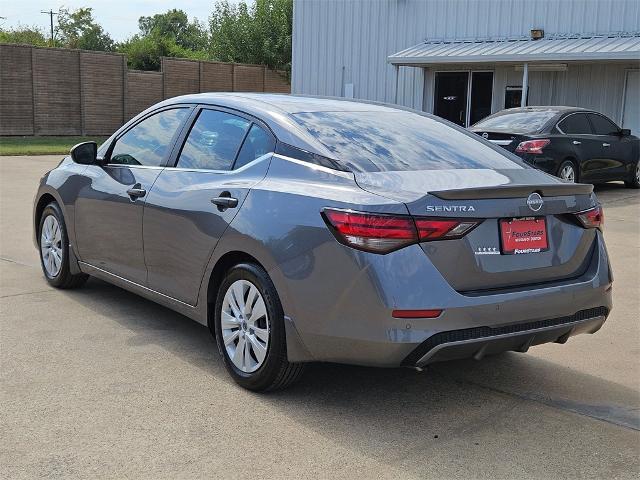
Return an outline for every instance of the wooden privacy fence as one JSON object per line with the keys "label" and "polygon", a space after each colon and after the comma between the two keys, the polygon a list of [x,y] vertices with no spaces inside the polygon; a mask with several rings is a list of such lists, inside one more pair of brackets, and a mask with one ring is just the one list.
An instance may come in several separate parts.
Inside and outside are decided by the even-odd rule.
{"label": "wooden privacy fence", "polygon": [[190,93],[227,91],[290,93],[290,87],[282,72],[269,70],[265,66],[162,58],[161,72],[127,70],[125,55],[120,54],[5,44],[0,44],[0,135],[109,135],[125,122],[149,106],[167,98]]}

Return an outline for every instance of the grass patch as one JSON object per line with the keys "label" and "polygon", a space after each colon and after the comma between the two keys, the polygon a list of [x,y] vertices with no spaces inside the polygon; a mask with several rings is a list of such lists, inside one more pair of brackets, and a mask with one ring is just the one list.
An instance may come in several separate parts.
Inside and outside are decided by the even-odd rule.
{"label": "grass patch", "polygon": [[109,137],[98,136],[100,137],[92,136],[88,137],[82,136],[4,136],[0,138],[0,155],[33,155],[56,154],[68,154],[71,147],[79,143],[86,141],[95,141],[100,144]]}

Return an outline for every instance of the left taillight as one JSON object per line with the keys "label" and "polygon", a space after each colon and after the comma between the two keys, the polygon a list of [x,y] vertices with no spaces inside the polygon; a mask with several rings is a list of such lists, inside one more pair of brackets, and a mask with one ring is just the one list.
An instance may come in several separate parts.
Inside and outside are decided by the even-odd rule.
{"label": "left taillight", "polygon": [[601,206],[596,206],[596,207],[580,212],[576,213],[575,215],[584,228],[597,228],[602,229],[604,222],[604,214],[603,210]]}
{"label": "left taillight", "polygon": [[406,215],[390,215],[326,208],[321,212],[324,220],[338,241],[353,248],[375,253],[387,253],[414,243],[429,241],[460,238],[478,225],[479,221],[414,217]]}
{"label": "left taillight", "polygon": [[537,139],[535,140],[530,140],[519,143],[515,150],[518,153],[524,153],[539,154],[543,153],[543,148],[550,144],[550,139]]}

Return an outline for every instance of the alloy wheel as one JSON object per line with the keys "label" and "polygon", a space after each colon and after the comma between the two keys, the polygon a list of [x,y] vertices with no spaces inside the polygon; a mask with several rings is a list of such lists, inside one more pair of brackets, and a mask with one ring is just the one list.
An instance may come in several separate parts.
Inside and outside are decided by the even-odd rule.
{"label": "alloy wheel", "polygon": [[222,303],[221,322],[221,328],[223,341],[228,357],[236,368],[246,373],[252,373],[259,369],[265,360],[269,344],[270,330],[270,324],[264,300],[257,287],[252,283],[246,280],[237,280],[228,287]]}
{"label": "alloy wheel", "polygon": [[51,277],[56,277],[60,272],[62,265],[62,240],[61,229],[57,218],[53,215],[48,215],[43,222],[40,241],[40,246],[42,262],[47,273]]}
{"label": "alloy wheel", "polygon": [[571,165],[566,165],[561,169],[560,174],[560,176],[563,180],[571,182],[575,182],[575,174],[574,167]]}

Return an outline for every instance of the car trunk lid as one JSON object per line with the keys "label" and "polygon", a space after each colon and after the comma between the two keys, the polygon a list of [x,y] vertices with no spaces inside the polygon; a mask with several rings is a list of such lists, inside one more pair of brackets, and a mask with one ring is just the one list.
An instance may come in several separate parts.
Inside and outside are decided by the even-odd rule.
{"label": "car trunk lid", "polygon": [[[409,213],[415,217],[428,217],[478,220],[478,226],[460,239],[440,240],[420,243],[422,250],[454,289],[461,292],[482,291],[557,281],[575,277],[584,273],[592,256],[596,235],[595,230],[582,227],[575,217],[575,213],[589,209],[595,204],[591,185],[567,184],[533,169],[485,170],[484,169],[397,172],[355,173],[356,179],[362,189],[405,203]],[[547,248],[534,248],[532,252],[508,254],[505,247],[501,221],[513,223],[513,219],[526,219],[544,230]]]}

